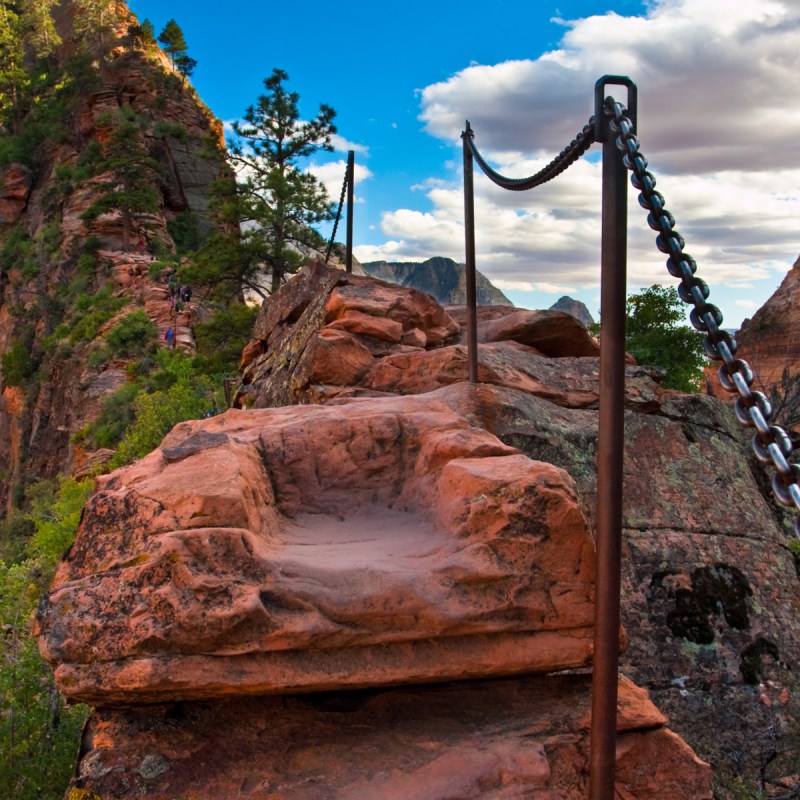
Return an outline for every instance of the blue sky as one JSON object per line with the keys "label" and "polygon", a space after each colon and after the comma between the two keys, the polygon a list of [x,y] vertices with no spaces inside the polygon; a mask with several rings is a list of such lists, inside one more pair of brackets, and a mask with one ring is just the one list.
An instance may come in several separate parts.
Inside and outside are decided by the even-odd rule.
{"label": "blue sky", "polygon": [[[312,116],[322,101],[337,109],[341,151],[316,158],[312,167],[338,200],[346,149],[356,149],[355,247],[360,260],[420,260],[437,254],[464,261],[460,134],[467,116],[475,129],[478,148],[505,174],[523,178],[555,157],[592,114],[594,80],[606,73],[630,75],[640,88],[640,142],[681,232],[729,326],[734,328],[773,292],[800,252],[800,113],[795,82],[800,71],[800,0],[656,0],[646,3],[629,0],[485,0],[481,3],[410,0],[400,4],[305,2],[224,7],[204,0],[131,0],[129,7],[140,19],[149,18],[158,32],[171,17],[177,21],[198,64],[192,81],[202,98],[222,121],[234,120],[263,92],[263,81],[276,66],[289,72],[289,88],[300,93],[302,114]],[[592,154],[547,187],[528,193],[501,192],[476,172],[477,266],[521,307],[548,307],[563,293],[583,300],[596,317],[599,304],[599,145]],[[631,188],[629,288],[672,282]]]}

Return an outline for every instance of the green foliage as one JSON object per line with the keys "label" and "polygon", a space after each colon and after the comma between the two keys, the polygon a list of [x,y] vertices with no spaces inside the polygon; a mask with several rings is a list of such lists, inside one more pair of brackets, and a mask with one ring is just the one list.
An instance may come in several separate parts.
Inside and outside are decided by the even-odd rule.
{"label": "green foliage", "polygon": [[6,386],[13,386],[24,387],[30,384],[38,368],[38,362],[34,354],[34,332],[31,326],[25,326],[19,339],[14,340],[7,352],[2,355],[2,361],[3,381]]}
{"label": "green foliage", "polygon": [[135,418],[133,403],[140,390],[139,384],[133,382],[129,382],[124,384],[113,394],[103,400],[100,414],[97,419],[86,428],[78,438],[85,444],[93,449],[106,448],[113,448],[120,442],[129,426],[133,423]]}
{"label": "green foliage", "polygon": [[289,78],[284,70],[276,69],[264,82],[267,94],[259,96],[256,104],[245,111],[243,123],[234,123],[235,138],[230,144],[230,157],[236,171],[242,177],[235,194],[229,193],[222,211],[229,214],[234,211],[242,227],[241,244],[249,250],[247,257],[249,268],[245,277],[255,284],[260,270],[266,269],[271,275],[270,291],[276,291],[286,274],[294,272],[302,261],[299,251],[309,247],[319,247],[325,244],[313,226],[333,217],[333,207],[318,179],[300,169],[301,162],[320,150],[331,150],[331,137],[337,132],[333,121],[337,113],[329,106],[321,103],[318,115],[310,121],[302,121],[298,107],[299,94],[285,90],[284,82]]}
{"label": "green foliage", "polygon": [[200,418],[211,412],[220,402],[215,385],[207,378],[198,374],[192,367],[192,359],[175,351],[161,350],[156,355],[157,362],[161,368],[156,374],[158,379],[151,379],[151,387],[160,383],[167,388],[156,388],[149,392],[141,392],[134,401],[135,422],[127,430],[110,464],[114,468],[142,457],[156,448],[172,427],[182,421]]}
{"label": "green foliage", "polygon": [[14,508],[0,523],[0,562],[10,565],[18,563],[24,558],[28,540],[30,539],[34,529],[30,516]]}
{"label": "green foliage", "polygon": [[31,489],[32,511],[23,517],[34,532],[25,550],[25,557],[17,563],[0,561],[0,704],[0,796],[23,800],[56,800],[62,797],[73,771],[79,744],[79,733],[88,710],[85,706],[65,706],[54,685],[51,673],[39,654],[36,640],[31,630],[39,598],[51,582],[57,561],[74,537],[79,522],[81,510],[92,488],[91,481],[78,482],[64,478],[56,485],[45,483]]}
{"label": "green foliage", "polygon": [[137,118],[133,112],[123,110],[113,121],[115,125],[108,142],[108,154],[103,167],[111,173],[111,178],[100,187],[101,194],[82,215],[83,220],[92,221],[102,214],[117,209],[123,216],[123,244],[126,249],[130,247],[131,228],[141,217],[158,210],[161,197],[154,187],[156,171],[160,168],[158,163],[148,155],[144,142],[142,131],[143,122]]}
{"label": "green foliage", "polygon": [[162,44],[171,61],[174,69],[176,65],[176,58],[187,51],[188,49],[182,30],[174,19],[170,19],[166,24],[164,28],[158,36],[158,42]]}
{"label": "green foliage", "polygon": [[195,368],[203,374],[218,376],[236,373],[243,349],[249,340],[258,311],[256,307],[243,305],[238,303],[218,310],[209,320],[196,323],[194,328],[197,345],[197,355],[195,359]]}
{"label": "green foliage", "polygon": [[629,296],[626,303],[626,349],[641,364],[663,368],[667,372],[663,381],[664,386],[688,392],[695,392],[699,390],[706,362],[702,334],[684,323],[684,306],[676,290],[670,287],[655,285]]}
{"label": "green foliage", "polygon": [[178,214],[172,219],[167,221],[167,229],[175,244],[178,256],[197,250],[203,240],[203,236],[199,226],[199,221],[197,215],[189,209]]}
{"label": "green foliage", "polygon": [[113,296],[109,288],[106,287],[93,295],[83,295],[78,297],[74,304],[74,310],[71,316],[71,326],[69,334],[69,342],[76,343],[90,341],[96,337],[102,325],[112,318],[118,310],[125,305],[125,298]]}
{"label": "green foliage", "polygon": [[150,348],[157,336],[157,329],[144,310],[137,310],[123,317],[109,332],[106,337],[106,342],[116,355],[123,357],[141,354]]}
{"label": "green foliage", "polygon": [[154,138],[161,139],[169,137],[183,141],[187,139],[188,133],[186,129],[182,124],[159,121],[154,125],[153,132]]}

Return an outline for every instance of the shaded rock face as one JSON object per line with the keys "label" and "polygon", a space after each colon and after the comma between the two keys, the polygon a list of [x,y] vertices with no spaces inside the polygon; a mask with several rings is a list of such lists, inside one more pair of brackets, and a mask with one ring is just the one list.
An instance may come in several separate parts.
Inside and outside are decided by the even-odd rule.
{"label": "shaded rock face", "polygon": [[[315,800],[437,799],[482,800],[533,798],[540,800],[584,800],[588,794],[587,733],[589,688],[587,676],[544,676],[456,683],[440,686],[294,696],[122,709],[103,708],[95,712],[85,732],[78,780],[83,790],[104,797],[114,796],[143,796],[159,800],[181,797],[274,797]],[[646,800],[711,800],[709,769],[664,725],[664,718],[640,690],[624,679],[620,685],[616,797]]]}
{"label": "shaded rock face", "polygon": [[3,168],[0,177],[0,226],[13,224],[17,222],[22,214],[27,204],[32,182],[32,176],[30,170],[22,164],[12,164]]}
{"label": "shaded rock face", "polygon": [[[791,666],[800,656],[800,605],[795,567],[784,536],[760,490],[761,476],[752,472],[745,440],[729,409],[714,398],[663,390],[650,370],[632,365],[626,368],[626,406],[623,619],[631,644],[622,659],[626,673],[648,688],[681,734],[705,756],[724,761],[724,752],[744,747],[751,731],[773,729],[788,737],[798,716],[797,681]],[[360,365],[349,387],[293,374],[273,385],[269,351],[246,366],[239,399],[254,403],[341,402],[342,398],[392,394],[434,396],[444,399],[473,423],[534,459],[561,467],[575,480],[581,508],[593,520],[596,495],[595,470],[599,368],[596,343],[575,320],[558,312],[487,311],[479,309],[479,387],[467,388],[467,354],[459,333],[435,347],[402,349],[374,341],[366,328],[348,331],[376,360]],[[266,331],[279,329],[282,343],[292,337],[292,361],[301,360],[329,335],[324,312],[313,322],[301,314],[291,332],[275,320],[287,317],[277,296],[262,313]],[[329,344],[334,363],[345,360],[335,355],[340,344]],[[548,326],[564,326],[558,336],[547,335]],[[325,376],[324,360],[318,360],[318,376]],[[451,319],[464,319],[452,309]]]}
{"label": "shaded rock face", "polygon": [[[461,305],[466,303],[466,272],[465,265],[459,264],[449,258],[435,257],[420,263],[410,262],[368,262],[361,264],[365,274],[371,277],[427,293],[443,305]],[[513,305],[479,270],[476,274],[476,294],[478,305]]]}
{"label": "shaded rock face", "polygon": [[[775,386],[780,389],[782,375],[785,369],[793,376],[800,373],[800,286],[800,259],[799,257],[776,291],[754,315],[749,322],[735,337],[738,345],[737,356],[746,360],[755,373],[754,387],[770,395]],[[719,384],[716,366],[706,369],[709,391],[720,397],[730,397]]]}

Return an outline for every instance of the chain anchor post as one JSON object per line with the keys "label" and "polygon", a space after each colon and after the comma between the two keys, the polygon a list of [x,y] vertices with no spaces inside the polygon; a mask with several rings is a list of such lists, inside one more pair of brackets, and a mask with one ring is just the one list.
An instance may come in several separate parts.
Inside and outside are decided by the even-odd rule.
{"label": "chain anchor post", "polygon": [[347,273],[352,273],[353,251],[353,218],[354,212],[353,208],[354,200],[354,151],[349,149],[348,154],[346,172],[347,194],[346,242],[346,247],[345,268]]}
{"label": "chain anchor post", "polygon": [[596,84],[595,139],[603,142],[602,185],[601,307],[600,396],[597,465],[597,563],[592,687],[592,713],[590,737],[590,773],[589,800],[613,800],[615,794],[616,741],[619,655],[621,616],[620,610],[625,378],[625,321],[627,241],[627,175],[622,156],[616,146],[605,111],[604,89],[608,82],[628,86],[629,96],[635,97],[635,87],[629,78],[606,76]]}
{"label": "chain anchor post", "polygon": [[469,382],[474,384],[478,382],[476,274],[474,195],[473,158],[470,145],[474,134],[467,119],[465,130],[461,136],[463,143],[463,165],[466,273],[467,327],[468,368]]}

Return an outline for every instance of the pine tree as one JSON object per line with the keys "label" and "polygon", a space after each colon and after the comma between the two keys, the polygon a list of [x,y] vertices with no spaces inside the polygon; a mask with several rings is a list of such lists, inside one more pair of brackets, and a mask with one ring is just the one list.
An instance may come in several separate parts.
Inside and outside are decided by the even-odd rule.
{"label": "pine tree", "polygon": [[240,177],[237,195],[243,245],[258,256],[250,261],[260,262],[271,276],[271,292],[277,291],[286,274],[294,272],[303,260],[302,250],[321,247],[324,242],[313,226],[333,217],[333,209],[323,187],[314,176],[301,171],[300,161],[321,150],[332,151],[331,138],[337,131],[333,123],[336,113],[330,106],[321,103],[319,114],[309,122],[301,122],[298,93],[286,91],[284,83],[289,78],[285,71],[277,69],[263,82],[268,93],[259,97],[256,104],[247,108],[243,123],[234,124],[235,139],[230,148],[232,164]]}
{"label": "pine tree", "polygon": [[13,3],[0,1],[0,120],[6,122],[12,133],[16,133],[17,121],[14,113],[18,107],[19,97],[28,80],[28,75],[23,65],[22,23]]}
{"label": "pine tree", "polygon": [[170,19],[166,24],[164,28],[158,36],[158,42],[162,44],[171,61],[173,68],[176,68],[177,58],[189,49],[184,37],[183,31],[174,19]]}
{"label": "pine tree", "polygon": [[36,56],[43,59],[49,57],[61,42],[60,37],[57,32],[52,14],[53,7],[57,4],[57,0],[20,0],[20,17],[23,35],[27,44],[31,47]]}
{"label": "pine tree", "polygon": [[130,247],[131,229],[142,216],[158,211],[160,196],[154,187],[158,163],[148,155],[143,139],[141,127],[131,111],[119,120],[112,133],[107,146],[107,156],[105,166],[111,177],[100,187],[105,191],[82,215],[84,220],[90,221],[107,212],[117,210],[121,212],[123,223],[123,245],[126,250]]}

